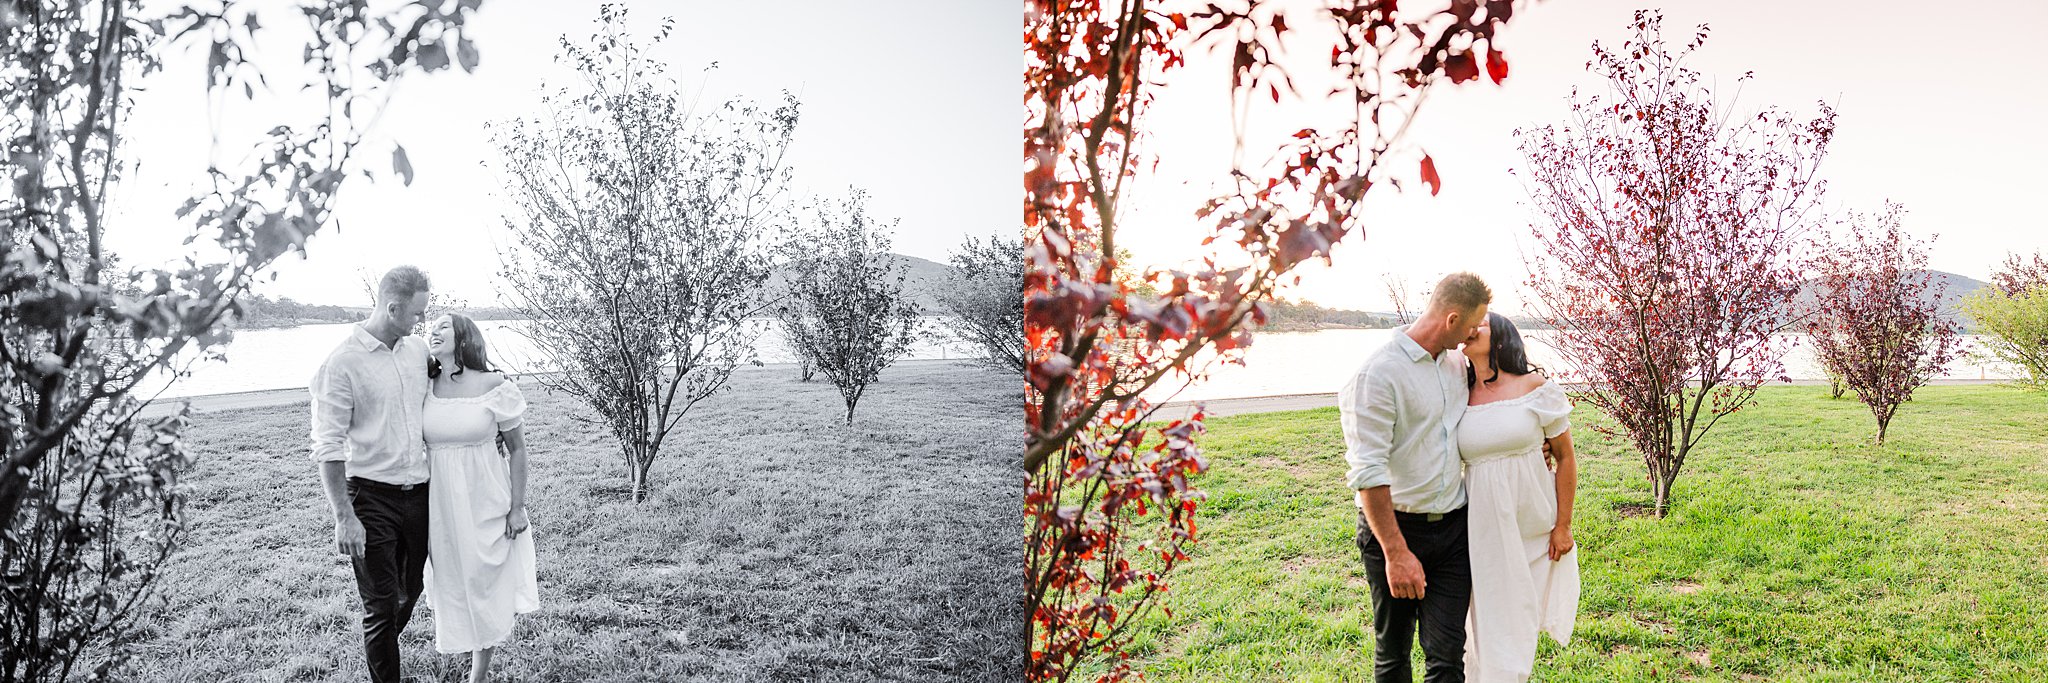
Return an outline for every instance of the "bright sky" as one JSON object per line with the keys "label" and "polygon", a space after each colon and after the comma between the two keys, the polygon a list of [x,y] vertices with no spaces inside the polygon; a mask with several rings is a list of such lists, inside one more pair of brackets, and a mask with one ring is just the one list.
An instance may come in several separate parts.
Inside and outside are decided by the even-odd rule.
{"label": "bright sky", "polygon": [[[2037,124],[2048,104],[2048,82],[2027,65],[2038,59],[2025,40],[1988,39],[1993,27],[2048,26],[2048,2],[2001,0],[1970,4],[1966,11],[1929,11],[1917,4],[1835,0],[1719,0],[1665,4],[1664,35],[1673,48],[1681,46],[1698,23],[1709,23],[1713,32],[1687,64],[1733,92],[1736,77],[1753,70],[1734,105],[1742,113],[1773,105],[1806,119],[1823,99],[1838,107],[1837,133],[1820,173],[1829,183],[1827,210],[1875,212],[1887,197],[1905,204],[1907,230],[1923,238],[1939,232],[1929,260],[1933,268],[1984,280],[2007,253],[2048,249],[2048,220],[2039,208],[2039,189],[2048,185],[2048,128]],[[1523,7],[1498,38],[1511,66],[1510,78],[1498,88],[1486,80],[1432,91],[1408,139],[1431,153],[1443,179],[1442,193],[1431,198],[1410,160],[1393,167],[1405,183],[1406,194],[1375,188],[1362,238],[1354,235],[1335,251],[1335,267],[1306,266],[1301,286],[1287,294],[1339,308],[1391,310],[1382,274],[1404,274],[1418,291],[1450,271],[1473,270],[1495,286],[1495,309],[1518,313],[1530,219],[1525,188],[1507,171],[1522,164],[1512,129],[1564,121],[1570,89],[1605,92],[1585,67],[1593,40],[1618,46],[1642,0],[1547,0]],[[1229,169],[1228,50],[1211,56],[1196,51],[1158,94],[1148,125],[1158,168],[1134,187],[1122,241],[1143,265],[1173,264],[1194,257],[1205,226],[1191,214]],[[1300,129],[1318,107],[1298,102],[1283,111],[1260,109],[1248,132],[1269,142],[1247,145],[1247,162],[1267,159],[1271,139]],[[1318,44],[1312,56],[1327,59],[1327,41]]]}
{"label": "bright sky", "polygon": [[[1018,226],[1016,98],[1020,13],[1006,3],[907,0],[855,3],[774,1],[628,1],[632,22],[651,31],[665,15],[677,18],[675,33],[655,53],[690,91],[701,87],[711,103],[741,95],[772,107],[785,89],[798,95],[802,112],[789,160],[795,172],[790,198],[841,193],[851,184],[868,189],[870,215],[899,218],[894,251],[943,262],[965,234],[989,235]],[[501,187],[484,124],[536,113],[543,84],[567,84],[569,72],[553,63],[563,32],[581,41],[596,30],[597,0],[490,0],[468,28],[482,55],[477,72],[408,76],[359,158],[382,176],[373,183],[352,174],[339,199],[340,232],[324,231],[310,241],[308,258],[283,257],[276,279],[256,291],[313,303],[365,305],[358,270],[377,274],[401,262],[421,266],[434,279],[437,292],[480,305],[496,304],[497,245],[503,240]],[[217,153],[209,151],[203,51],[165,56],[165,70],[146,80],[129,132],[127,155],[140,163],[123,186],[111,246],[132,265],[157,264],[182,257],[187,226],[167,220],[214,157],[227,168],[242,158],[248,140],[224,142]],[[243,113],[222,126],[229,134],[270,128],[275,112],[236,97],[229,105]],[[389,174],[392,141],[403,144],[418,176],[408,188]],[[299,50],[282,35],[272,45],[271,61],[286,72],[298,68]],[[299,25],[298,19],[263,16],[265,26]]]}

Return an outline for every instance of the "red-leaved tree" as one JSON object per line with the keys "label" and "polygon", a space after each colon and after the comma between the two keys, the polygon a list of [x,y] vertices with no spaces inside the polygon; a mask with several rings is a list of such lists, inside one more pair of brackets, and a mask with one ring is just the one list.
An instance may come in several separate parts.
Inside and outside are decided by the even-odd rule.
{"label": "red-leaved tree", "polygon": [[1808,320],[1808,329],[1819,361],[1870,408],[1878,424],[1877,441],[1882,444],[1896,409],[1960,354],[1961,326],[1944,317],[1934,272],[1926,270],[1925,245],[1908,239],[1901,230],[1902,205],[1887,202],[1885,213],[1872,224],[1861,216],[1850,216],[1848,241],[1839,241],[1816,258],[1816,312]]}
{"label": "red-leaved tree", "polygon": [[1763,381],[1782,377],[1782,358],[1789,342],[1775,335],[1793,322],[1788,312],[1801,281],[1803,240],[1823,188],[1814,173],[1833,133],[1834,112],[1823,103],[1816,118],[1802,121],[1772,108],[1751,116],[1730,116],[1682,60],[1706,40],[1704,24],[1676,55],[1666,50],[1657,12],[1637,11],[1633,21],[1634,37],[1615,50],[1596,42],[1588,68],[1606,81],[1608,94],[1573,98],[1571,121],[1518,132],[1536,215],[1530,285],[1537,314],[1560,331],[1552,345],[1588,386],[1583,398],[1613,419],[1595,429],[1631,440],[1649,469],[1656,515],[1666,514],[1673,484],[1688,456],[1718,420],[1748,404]]}
{"label": "red-leaved tree", "polygon": [[[1162,379],[1188,380],[1190,359],[1207,349],[1232,362],[1250,340],[1245,322],[1263,322],[1262,303],[1298,263],[1328,256],[1333,243],[1364,226],[1360,204],[1374,184],[1391,181],[1385,162],[1432,82],[1506,78],[1507,62],[1490,38],[1514,11],[1510,0],[1458,0],[1434,9],[1399,11],[1391,0],[1287,9],[1277,2],[1202,6],[1186,14],[1162,11],[1141,0],[1033,0],[1026,3],[1024,165],[1026,241],[1026,571],[1031,681],[1068,681],[1093,657],[1103,658],[1097,680],[1120,681],[1132,673],[1124,652],[1130,626],[1151,610],[1197,532],[1194,513],[1201,495],[1188,480],[1206,467],[1194,440],[1202,431],[1202,415],[1155,424],[1152,405],[1139,396]],[[1195,210],[1212,253],[1186,272],[1153,273],[1143,281],[1158,288],[1150,297],[1119,268],[1116,224],[1124,182],[1138,172],[1150,84],[1183,62],[1183,51],[1209,45],[1230,49],[1234,111],[1296,91],[1281,63],[1283,36],[1288,50],[1326,61],[1337,86],[1327,96],[1351,105],[1354,116],[1330,129],[1303,128],[1265,165],[1235,169],[1235,190]],[[1311,38],[1290,27],[1328,21],[1332,38]],[[1420,177],[1435,191],[1441,183],[1431,159],[1421,156]],[[1275,107],[1275,117],[1302,116],[1308,108]]]}
{"label": "red-leaved tree", "polygon": [[2037,251],[2024,260],[2020,255],[2009,253],[2007,260],[2002,263],[2000,269],[1992,273],[1989,284],[2000,292],[2009,296],[2022,294],[2033,288],[2048,286],[2048,259]]}

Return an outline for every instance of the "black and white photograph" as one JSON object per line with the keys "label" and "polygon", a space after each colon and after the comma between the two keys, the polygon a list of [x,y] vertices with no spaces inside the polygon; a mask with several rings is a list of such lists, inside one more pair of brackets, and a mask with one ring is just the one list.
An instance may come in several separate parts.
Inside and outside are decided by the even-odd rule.
{"label": "black and white photograph", "polygon": [[415,0],[25,0],[0,4],[0,183],[0,621],[0,681],[989,681],[1021,678],[1026,659],[1021,543],[1024,262],[1013,175],[1016,9],[1001,3]]}

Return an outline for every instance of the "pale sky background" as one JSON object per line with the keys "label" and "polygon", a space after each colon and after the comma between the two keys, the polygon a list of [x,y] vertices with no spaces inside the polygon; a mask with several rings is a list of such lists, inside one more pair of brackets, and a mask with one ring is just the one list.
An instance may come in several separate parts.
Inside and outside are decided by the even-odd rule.
{"label": "pale sky background", "polygon": [[[1019,226],[1016,171],[1019,10],[1005,3],[901,0],[879,2],[642,0],[626,2],[642,42],[664,16],[676,17],[676,31],[654,54],[689,91],[701,89],[711,105],[739,95],[773,107],[785,89],[799,96],[802,114],[788,158],[795,174],[789,198],[842,193],[851,184],[868,189],[870,216],[899,218],[893,251],[943,262],[966,234],[989,235]],[[482,56],[476,73],[410,74],[359,156],[361,163],[383,175],[373,182],[352,174],[338,201],[339,233],[326,228],[309,242],[309,258],[282,257],[275,282],[260,283],[257,292],[313,303],[366,305],[358,271],[377,273],[404,262],[422,267],[434,281],[437,294],[460,297],[475,305],[495,305],[504,204],[485,123],[537,113],[544,78],[550,90],[569,81],[570,72],[554,63],[562,33],[582,41],[597,29],[597,0],[487,0],[468,29]],[[231,138],[210,152],[202,51],[166,55],[165,70],[147,80],[130,123],[127,156],[140,164],[121,187],[111,245],[130,265],[154,265],[182,257],[189,224],[170,218],[213,157],[230,169],[247,150],[247,132],[267,129],[289,101],[233,98],[223,129]],[[403,144],[418,176],[408,188],[389,173],[392,141]],[[284,72],[299,68],[300,52],[281,34],[268,55]],[[270,27],[303,25],[301,20],[273,12],[262,17]],[[273,85],[293,81],[293,73],[269,73]]]}
{"label": "pale sky background", "polygon": [[[1305,265],[1301,285],[1285,294],[1340,308],[1391,311],[1381,274],[1405,274],[1418,292],[1453,270],[1473,270],[1495,286],[1495,310],[1518,313],[1531,216],[1523,184],[1508,171],[1523,164],[1512,129],[1565,121],[1571,88],[1604,93],[1605,86],[1584,68],[1593,40],[1616,46],[1627,37],[1634,9],[1663,7],[1665,39],[1675,50],[1704,22],[1713,32],[1687,64],[1730,92],[1743,71],[1755,71],[1735,101],[1736,111],[1753,113],[1768,104],[1809,119],[1822,99],[1838,108],[1836,137],[1819,173],[1829,184],[1826,210],[1875,212],[1886,198],[1905,204],[1905,229],[1921,238],[1940,233],[1930,253],[1930,267],[1984,280],[2007,253],[2048,249],[2048,221],[2040,207],[2041,188],[2048,186],[2048,128],[2039,124],[2048,106],[2048,79],[2035,70],[2036,49],[2004,27],[2048,25],[2048,2],[2005,0],[1928,9],[1915,3],[1832,0],[1724,0],[1676,3],[1603,0],[1548,0],[1523,7],[1498,37],[1512,70],[1502,87],[1481,80],[1432,92],[1407,140],[1431,153],[1444,182],[1441,194],[1430,197],[1410,159],[1392,167],[1407,191],[1374,188],[1362,236],[1354,234],[1335,251],[1335,266]],[[1172,265],[1194,257],[1207,228],[1191,214],[1227,171],[1231,153],[1227,53],[1192,53],[1158,95],[1147,127],[1159,165],[1132,188],[1122,241],[1142,265]],[[1317,107],[1282,99],[1288,110],[1259,109],[1249,129],[1269,142],[1247,145],[1247,162],[1268,158],[1271,138],[1301,129]],[[1326,60],[1328,42],[1304,41],[1314,56]]]}

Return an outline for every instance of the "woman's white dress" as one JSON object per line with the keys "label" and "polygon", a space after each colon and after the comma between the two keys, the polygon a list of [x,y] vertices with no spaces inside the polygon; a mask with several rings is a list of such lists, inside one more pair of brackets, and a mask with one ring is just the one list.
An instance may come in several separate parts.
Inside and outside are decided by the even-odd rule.
{"label": "woman's white dress", "polygon": [[1523,397],[1468,407],[1458,425],[1458,444],[1466,469],[1472,590],[1467,628],[1466,679],[1469,683],[1525,682],[1532,672],[1539,632],[1547,632],[1562,645],[1570,641],[1580,589],[1576,548],[1555,562],[1548,558],[1549,539],[1555,523],[1557,506],[1554,474],[1545,465],[1541,443],[1568,430],[1571,405],[1561,386],[1549,381]]}
{"label": "woman's white dress", "polygon": [[424,433],[430,464],[429,567],[426,596],[435,616],[437,651],[456,654],[500,645],[510,636],[516,615],[539,609],[532,529],[507,540],[506,519],[510,512],[509,460],[496,448],[497,433],[520,425],[526,402],[515,384],[509,379],[478,397],[440,398],[429,392],[423,415]]}

